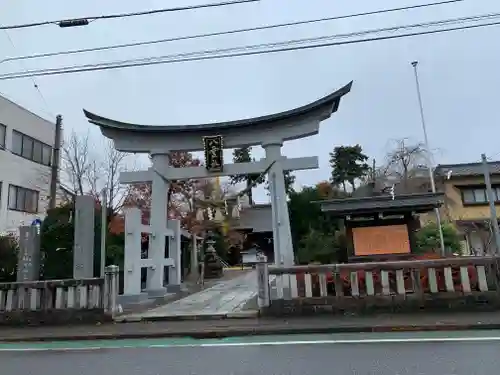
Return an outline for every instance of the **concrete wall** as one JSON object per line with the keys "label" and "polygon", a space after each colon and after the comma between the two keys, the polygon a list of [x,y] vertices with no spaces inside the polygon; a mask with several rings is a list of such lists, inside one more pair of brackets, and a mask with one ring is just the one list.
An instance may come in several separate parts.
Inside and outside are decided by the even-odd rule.
{"label": "concrete wall", "polygon": [[451,310],[459,312],[494,311],[500,310],[500,296],[497,291],[491,292],[474,292],[470,294],[465,294],[461,292],[428,294],[421,296],[409,294],[405,296],[385,296],[337,297],[331,296],[327,297],[297,298],[287,300],[283,299],[272,301],[269,307],[261,308],[260,315],[278,317],[295,316],[342,315],[365,315],[381,313],[415,313],[438,312],[447,312]]}
{"label": "concrete wall", "polygon": [[[10,150],[12,149],[12,131],[16,130],[48,145],[53,146],[55,131],[55,124],[36,115],[8,100],[0,96],[0,123],[6,126],[6,145],[5,150],[0,150],[0,180],[1,184],[0,209],[0,233],[17,230],[20,225],[29,224],[36,218],[43,218],[48,201],[50,182],[50,167],[35,162],[13,154]],[[8,210],[9,183],[11,184],[38,191],[39,192],[38,213],[30,213]]]}

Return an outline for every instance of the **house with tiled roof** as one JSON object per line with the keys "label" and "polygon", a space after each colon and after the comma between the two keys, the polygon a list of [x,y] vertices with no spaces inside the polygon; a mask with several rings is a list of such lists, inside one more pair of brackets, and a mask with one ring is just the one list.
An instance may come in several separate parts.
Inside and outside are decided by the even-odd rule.
{"label": "house with tiled roof", "polygon": [[[445,193],[445,204],[443,208],[443,217],[455,223],[456,227],[464,237],[466,247],[470,253],[479,255],[492,253],[496,250],[490,223],[490,213],[482,163],[467,163],[463,164],[443,164],[437,166],[435,171],[437,187]],[[497,211],[497,218],[500,214],[500,161],[488,162]]]}

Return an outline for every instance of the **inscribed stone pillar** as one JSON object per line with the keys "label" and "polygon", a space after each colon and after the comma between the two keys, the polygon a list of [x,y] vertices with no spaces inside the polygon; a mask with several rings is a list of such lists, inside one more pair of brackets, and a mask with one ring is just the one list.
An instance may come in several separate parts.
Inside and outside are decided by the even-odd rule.
{"label": "inscribed stone pillar", "polygon": [[90,278],[94,277],[94,262],[95,210],[95,201],[93,197],[84,195],[76,197],[75,208],[74,233],[73,266],[73,277],[76,279]]}
{"label": "inscribed stone pillar", "polygon": [[266,158],[270,163],[275,161],[269,172],[268,177],[271,195],[272,215],[274,242],[274,247],[275,263],[291,267],[294,263],[294,258],[293,247],[289,217],[286,191],[285,184],[284,173],[282,163],[283,157],[281,154],[281,148],[282,144],[268,144],[263,146],[266,153]]}
{"label": "inscribed stone pillar", "polygon": [[168,220],[168,228],[173,231],[173,236],[169,236],[169,256],[173,261],[175,265],[168,267],[169,273],[169,283],[168,288],[169,292],[176,292],[180,290],[182,272],[181,253],[181,229],[179,220]]}
{"label": "inscribed stone pillar", "polygon": [[124,260],[124,295],[129,296],[137,296],[141,294],[141,212],[139,208],[130,208],[125,211],[125,237]]}
{"label": "inscribed stone pillar", "polygon": [[17,275],[17,281],[20,282],[34,281],[39,280],[40,262],[40,239],[39,228],[36,226],[21,226],[20,229],[19,247]]}
{"label": "inscribed stone pillar", "polygon": [[[150,238],[149,254],[148,258],[152,259],[153,267],[148,269],[147,284],[148,293],[151,297],[162,296],[167,292],[164,286],[164,266],[166,239],[167,220],[168,214],[167,201],[167,197],[169,185],[167,181],[157,173],[154,173],[152,184],[152,195],[150,223],[152,234]],[[163,154],[152,155],[153,163],[153,168],[157,165],[169,165],[169,160],[168,155]]]}

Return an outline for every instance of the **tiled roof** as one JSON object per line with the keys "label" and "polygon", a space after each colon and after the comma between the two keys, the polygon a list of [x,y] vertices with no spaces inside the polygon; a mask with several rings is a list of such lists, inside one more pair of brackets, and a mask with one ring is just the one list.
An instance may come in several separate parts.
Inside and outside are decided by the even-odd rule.
{"label": "tiled roof", "polygon": [[[466,177],[479,176],[483,175],[483,168],[482,163],[466,163],[462,164],[446,164],[438,165],[435,170],[436,175],[445,176],[451,171],[451,178],[456,177]],[[487,162],[490,168],[490,174],[500,174],[500,161],[495,161],[491,162]]]}
{"label": "tiled roof", "polygon": [[374,196],[387,195],[389,194],[389,190],[394,184],[395,194],[397,195],[401,195],[417,193],[425,193],[430,192],[430,181],[428,176],[422,177],[418,176],[409,178],[406,185],[403,181],[399,180],[391,181],[387,179],[378,179],[374,187],[373,183],[360,186],[352,195],[352,198],[362,198]]}
{"label": "tiled roof", "polygon": [[414,194],[396,195],[394,201],[390,195],[357,198],[337,199],[333,200],[321,201],[315,202],[320,204],[322,211],[327,212],[335,213],[340,215],[361,212],[359,213],[387,210],[396,209],[402,209],[417,210],[421,209],[424,211],[431,210],[432,208],[441,206],[444,202],[444,193],[416,193]]}

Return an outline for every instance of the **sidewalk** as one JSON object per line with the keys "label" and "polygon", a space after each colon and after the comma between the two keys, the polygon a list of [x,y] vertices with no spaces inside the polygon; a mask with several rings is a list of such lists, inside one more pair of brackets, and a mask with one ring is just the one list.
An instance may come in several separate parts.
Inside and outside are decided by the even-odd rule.
{"label": "sidewalk", "polygon": [[0,342],[68,341],[75,340],[134,339],[188,337],[200,339],[232,337],[256,335],[314,334],[379,332],[408,331],[469,330],[500,329],[500,312],[489,313],[433,314],[389,314],[374,316],[332,316],[286,319],[261,318],[178,321],[145,322],[114,324],[108,324],[89,326],[53,327],[0,328]]}
{"label": "sidewalk", "polygon": [[[137,322],[143,320],[155,321],[158,320],[170,320],[180,318],[198,317],[215,318],[223,318],[230,314],[244,312],[252,303],[256,298],[257,294],[257,279],[255,271],[240,271],[243,273],[237,276],[223,280],[219,280],[214,285],[203,290],[167,304],[136,313],[122,315],[116,318],[116,321]],[[239,271],[229,271],[232,272],[241,272]]]}
{"label": "sidewalk", "polygon": [[204,288],[197,284],[195,280],[186,280],[183,284],[180,293],[167,294],[166,296],[146,301],[142,303],[134,304],[122,305],[123,313],[116,319],[119,321],[123,320],[123,317],[136,317],[130,320],[136,321],[141,320],[136,318],[153,310],[157,311],[161,311],[165,306],[177,301],[193,298],[192,296],[218,286],[218,285],[227,283],[234,279],[240,278],[247,274],[250,270],[232,269],[227,269],[221,278],[215,279],[206,279]]}

